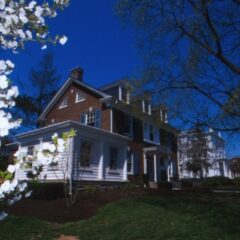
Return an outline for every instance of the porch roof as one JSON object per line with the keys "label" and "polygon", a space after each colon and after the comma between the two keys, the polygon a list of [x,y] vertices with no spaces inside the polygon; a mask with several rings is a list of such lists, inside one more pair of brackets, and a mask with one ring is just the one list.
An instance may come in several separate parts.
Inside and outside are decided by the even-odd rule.
{"label": "porch roof", "polygon": [[168,147],[161,145],[159,146],[152,146],[143,148],[143,152],[146,153],[157,152],[171,154],[172,152]]}
{"label": "porch roof", "polygon": [[84,129],[86,132],[86,130],[92,133],[101,134],[111,138],[116,138],[123,141],[129,141],[132,139],[129,137],[125,136],[115,133],[110,132],[106,130],[90,126],[86,125],[76,121],[75,121],[70,120],[59,123],[58,123],[41,128],[25,133],[17,135],[16,138],[16,140],[18,140],[32,136],[40,135],[41,134],[46,133],[49,131],[55,131],[59,130],[63,128],[72,128],[76,130]]}

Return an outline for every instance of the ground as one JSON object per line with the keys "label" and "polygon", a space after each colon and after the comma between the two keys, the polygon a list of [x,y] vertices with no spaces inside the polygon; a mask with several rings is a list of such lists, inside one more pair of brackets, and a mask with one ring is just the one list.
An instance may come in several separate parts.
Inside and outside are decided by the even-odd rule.
{"label": "ground", "polygon": [[[240,194],[219,194],[192,192],[165,192],[137,190],[110,190],[108,191],[81,194],[76,206],[68,213],[63,204],[62,200],[43,202],[32,200],[23,201],[15,206],[11,210],[11,215],[7,220],[0,223],[1,234],[0,239],[14,240],[33,239],[54,239],[69,240],[73,239],[90,240],[108,240],[112,239],[125,240],[156,240],[160,239],[167,240],[240,240]],[[39,218],[33,218],[34,214]]]}

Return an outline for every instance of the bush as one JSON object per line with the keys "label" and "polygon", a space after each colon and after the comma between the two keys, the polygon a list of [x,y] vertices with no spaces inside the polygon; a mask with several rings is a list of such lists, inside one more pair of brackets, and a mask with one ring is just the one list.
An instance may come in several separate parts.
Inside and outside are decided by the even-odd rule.
{"label": "bush", "polygon": [[5,156],[0,156],[0,171],[6,171],[7,167],[9,163],[8,162],[8,158]]}
{"label": "bush", "polygon": [[65,197],[64,192],[64,188],[63,183],[53,182],[54,183],[47,182],[49,183],[43,183],[35,181],[31,181],[33,182],[29,182],[29,189],[32,190],[32,196],[30,196],[34,199],[41,200],[54,200]]}
{"label": "bush", "polygon": [[171,190],[172,188],[172,183],[170,182],[165,181],[161,181],[159,182],[158,183],[158,187],[161,191],[161,189],[166,190]]}
{"label": "bush", "polygon": [[181,180],[181,184],[182,188],[193,188],[193,182],[190,180]]}
{"label": "bush", "polygon": [[227,186],[232,185],[234,184],[232,180],[226,177],[218,176],[214,177],[211,177],[204,179],[202,183],[201,184],[202,187],[213,188],[219,187],[222,186]]}
{"label": "bush", "polygon": [[240,187],[240,177],[238,177],[232,180],[234,184],[235,185]]}
{"label": "bush", "polygon": [[142,180],[143,184],[148,185],[148,181],[149,179],[148,174],[142,174]]}

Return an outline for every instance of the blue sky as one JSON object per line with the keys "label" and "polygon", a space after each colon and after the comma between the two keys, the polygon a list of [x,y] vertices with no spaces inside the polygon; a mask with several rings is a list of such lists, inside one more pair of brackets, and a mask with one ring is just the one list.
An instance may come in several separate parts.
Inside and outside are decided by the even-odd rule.
{"label": "blue sky", "polygon": [[[134,31],[130,27],[123,26],[115,15],[114,8],[114,4],[117,0],[106,0],[102,1],[98,0],[70,0],[70,6],[63,11],[59,13],[57,17],[49,21],[50,30],[51,34],[65,34],[69,39],[66,45],[48,46],[49,50],[54,53],[55,61],[55,65],[61,77],[62,84],[67,78],[71,69],[77,66],[81,66],[84,70],[84,81],[94,86],[98,87],[107,83],[127,76],[131,77],[139,74],[143,67],[143,61],[136,46],[134,35]],[[2,58],[8,58],[15,63],[15,69],[11,76],[12,81],[19,81],[27,87],[29,79],[29,70],[33,67],[35,67],[47,50],[41,50],[41,46],[36,43],[29,43],[24,50],[19,52],[19,54],[13,54],[7,51],[1,51]],[[240,153],[236,140],[233,136],[226,138],[229,157]]]}
{"label": "blue sky", "polygon": [[[68,77],[69,70],[77,66],[81,66],[84,70],[84,80],[93,85],[98,86],[121,78],[125,76],[132,76],[142,64],[135,44],[133,33],[130,28],[122,27],[114,13],[114,3],[117,1],[107,0],[102,1],[96,0],[89,1],[85,0],[70,0],[70,6],[63,11],[59,13],[57,17],[49,21],[50,29],[51,34],[65,34],[69,39],[66,45],[48,46],[48,49],[54,53],[55,59],[55,64],[61,76],[63,81]],[[3,54],[12,59],[16,66],[11,78],[18,79],[25,84],[28,82],[29,70],[41,60],[42,56],[47,50],[42,50],[38,43],[29,43],[25,50],[16,55],[12,55],[7,52]]]}

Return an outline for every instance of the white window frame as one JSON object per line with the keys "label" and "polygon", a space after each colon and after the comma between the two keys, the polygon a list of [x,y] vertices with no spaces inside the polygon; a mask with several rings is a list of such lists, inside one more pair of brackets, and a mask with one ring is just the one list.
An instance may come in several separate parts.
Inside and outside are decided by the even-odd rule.
{"label": "white window frame", "polygon": [[85,96],[80,92],[76,92],[75,103],[77,103],[82,102],[86,100]]}
{"label": "white window frame", "polygon": [[[119,100],[120,100],[125,103],[130,104],[130,94],[128,88],[126,87],[119,86]],[[126,94],[125,98],[124,100],[123,92],[124,94],[124,90]]]}
{"label": "white window frame", "polygon": [[[150,100],[145,100],[143,98],[142,103],[142,109],[143,113],[145,113],[149,115],[151,115],[151,105]],[[146,106],[146,101],[148,102],[147,109],[144,108],[146,108],[145,104]]]}
{"label": "white window frame", "polygon": [[60,109],[64,108],[68,106],[68,97],[65,97],[59,106],[59,110]]}

